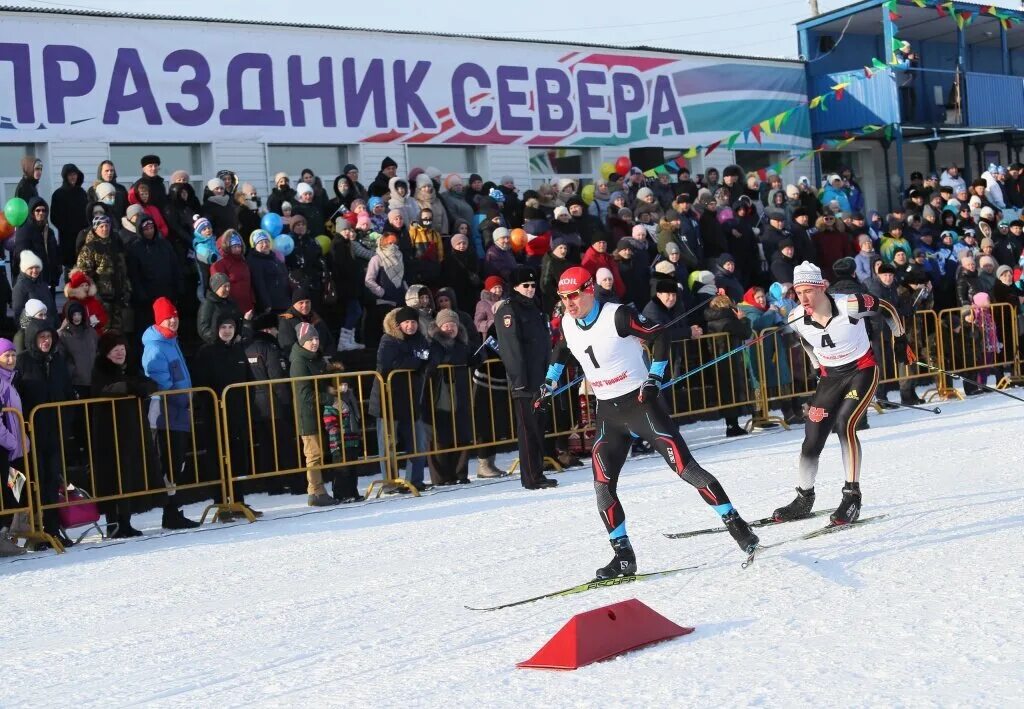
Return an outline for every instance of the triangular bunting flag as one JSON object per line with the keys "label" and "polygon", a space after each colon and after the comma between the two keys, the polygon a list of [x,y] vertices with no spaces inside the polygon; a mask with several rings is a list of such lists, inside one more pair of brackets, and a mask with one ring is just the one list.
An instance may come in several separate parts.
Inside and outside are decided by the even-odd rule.
{"label": "triangular bunting flag", "polygon": [[697,157],[697,149],[691,146],[684,154],[684,158],[691,159]]}
{"label": "triangular bunting flag", "polygon": [[892,127],[891,125],[887,125],[884,130],[884,134],[887,141],[892,139]]}
{"label": "triangular bunting flag", "polygon": [[890,21],[895,22],[899,20],[902,16],[899,14],[890,10],[888,14]]}
{"label": "triangular bunting flag", "polygon": [[715,141],[715,142],[708,146],[704,153],[705,156],[709,155],[720,145],[721,141]]}
{"label": "triangular bunting flag", "polygon": [[937,12],[940,17],[948,17],[953,8],[953,4],[951,1],[949,2],[940,3],[935,6]]}
{"label": "triangular bunting flag", "polygon": [[982,14],[986,14],[995,15],[997,14],[995,6],[991,5],[982,5],[980,10]]}
{"label": "triangular bunting flag", "polygon": [[761,142],[761,131],[759,125],[755,125],[751,126],[750,130],[758,144],[762,143]]}
{"label": "triangular bunting flag", "polygon": [[769,135],[772,133],[770,119],[766,119],[758,124],[761,130],[762,134]]}
{"label": "triangular bunting flag", "polygon": [[676,167],[681,168],[686,167],[687,164],[685,159],[681,156],[675,159],[674,162]]}
{"label": "triangular bunting flag", "polygon": [[865,66],[863,70],[865,78],[869,79],[873,77],[873,73],[870,67]]}
{"label": "triangular bunting flag", "polygon": [[654,179],[656,176],[655,170],[652,169],[644,172],[643,171],[643,175],[648,178]]}
{"label": "triangular bunting flag", "polygon": [[877,58],[872,58],[872,66],[877,70],[883,70],[887,68],[886,64]]}
{"label": "triangular bunting flag", "polygon": [[923,8],[927,6],[927,4],[926,0],[910,0],[919,8]]}
{"label": "triangular bunting flag", "polygon": [[732,150],[735,144],[740,137],[740,133],[738,132],[731,135],[728,139],[726,143],[726,149]]}
{"label": "triangular bunting flag", "polygon": [[816,109],[822,102],[825,96],[821,95],[822,96],[816,96],[812,98],[808,105],[810,110]]}
{"label": "triangular bunting flag", "polygon": [[796,156],[789,156],[784,162],[784,166],[787,166],[791,164],[797,160]]}
{"label": "triangular bunting flag", "polygon": [[761,181],[765,181],[768,177],[766,168],[762,168],[757,170],[757,174],[759,178]]}

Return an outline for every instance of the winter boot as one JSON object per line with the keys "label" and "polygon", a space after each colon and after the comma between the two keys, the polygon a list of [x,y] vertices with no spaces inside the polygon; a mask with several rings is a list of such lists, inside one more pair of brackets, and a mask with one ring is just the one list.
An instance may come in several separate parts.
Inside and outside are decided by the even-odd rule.
{"label": "winter boot", "polygon": [[168,506],[164,508],[161,527],[170,530],[179,530],[196,528],[200,526],[199,522],[191,520],[184,516],[180,509],[172,506]]}
{"label": "winter boot", "polygon": [[339,501],[325,492],[317,494],[309,494],[307,500],[307,505],[311,507],[322,507],[333,506],[339,504]]}
{"label": "winter boot", "polygon": [[508,472],[501,470],[494,465],[495,456],[492,455],[485,458],[478,458],[477,478],[498,478],[508,476]]}
{"label": "winter boot", "polygon": [[848,481],[843,488],[843,498],[838,508],[830,516],[831,522],[835,525],[841,525],[853,523],[859,518],[861,507],[861,494],[858,482],[849,483]]}
{"label": "winter boot", "polygon": [[726,437],[732,438],[741,436],[748,435],[748,432],[743,428],[737,425],[732,425],[727,427],[726,433]]}
{"label": "winter boot", "polygon": [[357,343],[354,338],[355,333],[353,329],[341,328],[338,344],[338,349],[341,351],[345,351],[360,350],[365,348],[364,344]]}
{"label": "winter boot", "polygon": [[596,580],[610,579],[620,576],[632,576],[636,574],[637,567],[635,555],[628,538],[624,536],[610,541],[615,554],[614,558],[606,566],[599,568],[596,572]]}
{"label": "winter boot", "polygon": [[796,490],[798,494],[794,501],[787,505],[776,509],[773,514],[773,519],[777,522],[785,522],[800,519],[810,515],[815,499],[815,493],[813,487],[808,490],[804,490],[798,487]]}
{"label": "winter boot", "polygon": [[759,542],[759,537],[751,531],[750,527],[734,508],[726,514],[721,517],[730,534],[738,544],[743,551],[748,553],[752,552]]}

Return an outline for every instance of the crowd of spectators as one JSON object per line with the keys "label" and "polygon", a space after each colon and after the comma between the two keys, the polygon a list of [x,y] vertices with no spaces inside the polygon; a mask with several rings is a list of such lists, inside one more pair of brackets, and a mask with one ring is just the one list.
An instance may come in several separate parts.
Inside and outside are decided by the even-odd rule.
{"label": "crowd of spectators", "polygon": [[[805,176],[788,186],[774,173],[765,181],[735,165],[693,176],[687,169],[649,181],[638,168],[594,179],[592,193],[568,177],[522,190],[510,176],[494,182],[418,167],[401,176],[390,158],[368,183],[351,164],[327,186],[309,169],[294,186],[286,173],[275,174],[270,194],[263,196],[231,170],[220,170],[197,195],[184,169],[162,176],[160,156],[146,155],[138,182],[123,186],[111,161],[102,162],[91,180],[73,163],[62,168],[62,185],[47,199],[38,192],[43,163],[27,155],[16,194],[29,204],[29,217],[6,243],[12,282],[0,277],[0,312],[11,312],[0,347],[0,401],[27,414],[40,404],[103,396],[135,396],[150,414],[133,425],[147,427],[155,444],[133,452],[160,485],[181,474],[196,416],[187,397],[150,395],[204,385],[219,393],[231,384],[297,376],[297,384],[257,396],[255,418],[238,417],[225,435],[236,442],[271,437],[272,401],[298,413],[291,436],[300,441],[309,505],[319,506],[360,499],[353,475],[338,475],[329,495],[319,468],[346,445],[345,428],[364,416],[379,420],[389,415],[401,451],[471,444],[470,428],[495,430],[494,420],[470,422],[461,409],[444,428],[422,412],[425,395],[450,407],[505,389],[499,368],[481,364],[492,356],[494,311],[507,295],[517,265],[533,265],[540,275],[537,296],[556,333],[560,314],[554,287],[565,268],[580,264],[593,274],[601,301],[628,303],[658,323],[690,310],[694,313],[675,326],[675,340],[722,332],[739,342],[755,331],[780,325],[795,304],[791,288],[794,266],[806,260],[820,265],[834,292],[868,292],[894,302],[906,319],[924,309],[963,308],[955,327],[968,329],[984,358],[1020,343],[1009,342],[985,305],[1004,302],[1017,318],[1024,298],[1024,220],[1024,165],[992,166],[968,186],[952,165],[939,176],[915,174],[902,200],[888,215],[868,210],[854,173],[844,168],[816,187]],[[340,387],[322,391],[312,376],[347,366],[379,371],[414,370],[399,400],[411,403],[387,412],[377,383],[365,403]],[[57,500],[66,468],[52,410],[35,425],[43,502]],[[413,458],[407,462],[407,481],[424,490],[426,467],[434,484],[468,483],[468,453]],[[769,388],[776,396],[800,375],[789,356],[769,372]],[[434,375],[441,364],[474,369],[471,384],[446,388]],[[164,527],[192,527],[172,493],[162,499]],[[0,443],[12,466],[25,454],[8,415]],[[121,502],[107,510],[119,536],[132,535],[131,507]],[[492,448],[478,448],[478,477],[500,476]],[[741,406],[723,409],[728,435],[742,435]],[[556,436],[549,454],[570,465],[578,452]],[[286,243],[262,227],[267,213],[279,214]],[[791,398],[780,402],[786,420],[798,424],[801,413]],[[232,464],[245,466],[247,445],[232,446]],[[912,382],[900,388],[904,403],[918,401]],[[46,513],[43,526],[62,535],[56,514]],[[94,438],[122,418],[108,411]],[[759,374],[740,365],[739,377],[749,382]]]}

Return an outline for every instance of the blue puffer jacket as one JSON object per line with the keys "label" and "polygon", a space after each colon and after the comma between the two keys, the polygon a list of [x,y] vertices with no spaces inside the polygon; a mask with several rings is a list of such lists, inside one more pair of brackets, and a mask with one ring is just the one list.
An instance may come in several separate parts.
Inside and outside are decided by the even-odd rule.
{"label": "blue puffer jacket", "polygon": [[[184,390],[193,387],[185,359],[179,345],[177,338],[166,338],[155,325],[149,327],[142,336],[143,349],[142,364],[145,375],[156,382],[160,391]],[[189,395],[172,395],[167,397],[157,396],[152,397],[149,412],[149,423],[152,428],[160,430],[190,431]]]}

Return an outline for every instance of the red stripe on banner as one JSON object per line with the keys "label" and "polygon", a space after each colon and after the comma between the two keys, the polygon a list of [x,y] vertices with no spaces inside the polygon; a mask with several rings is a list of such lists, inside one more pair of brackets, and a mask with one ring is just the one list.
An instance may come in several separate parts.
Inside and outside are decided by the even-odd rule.
{"label": "red stripe on banner", "polygon": [[406,135],[396,130],[392,130],[387,132],[377,134],[364,138],[362,142],[391,142],[396,141]]}
{"label": "red stripe on banner", "polygon": [[592,54],[580,60],[580,63],[597,64],[603,65],[610,69],[619,66],[626,66],[634,68],[640,71],[646,71],[674,63],[677,60],[648,57],[629,57],[617,55],[605,54]]}

